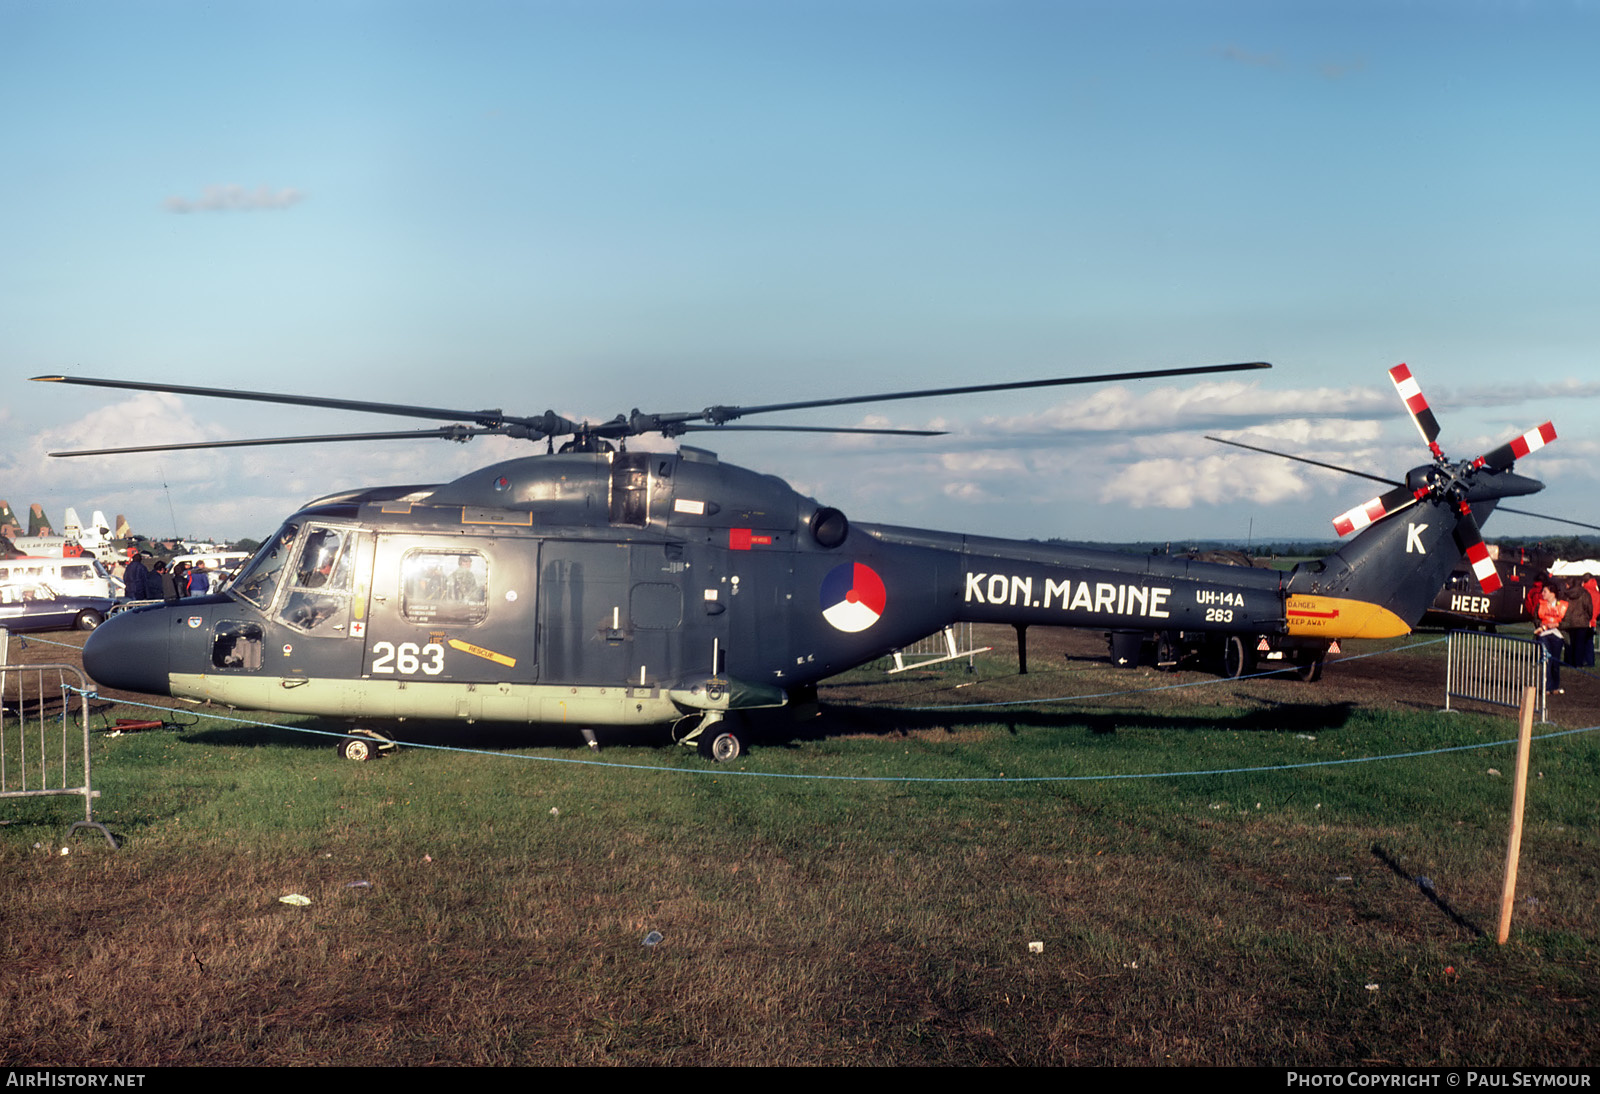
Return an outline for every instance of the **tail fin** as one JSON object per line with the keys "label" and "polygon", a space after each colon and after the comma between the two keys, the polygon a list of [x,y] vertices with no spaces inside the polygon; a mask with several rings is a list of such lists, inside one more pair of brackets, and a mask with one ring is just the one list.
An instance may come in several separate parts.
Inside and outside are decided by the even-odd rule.
{"label": "tail fin", "polygon": [[[1312,634],[1326,637],[1377,638],[1404,634],[1417,624],[1468,547],[1482,543],[1476,528],[1490,515],[1498,499],[1536,492],[1543,484],[1507,471],[1477,473],[1463,495],[1464,507],[1445,492],[1424,493],[1415,503],[1374,522],[1338,551],[1322,560],[1297,566],[1286,583],[1290,634]],[[1407,484],[1425,485],[1438,475],[1437,465],[1424,465],[1407,474]]]}
{"label": "tail fin", "polygon": [[[1500,499],[1538,492],[1543,484],[1511,472],[1515,461],[1557,439],[1549,421],[1475,459],[1451,463],[1437,441],[1439,425],[1409,368],[1403,363],[1389,370],[1390,378],[1434,458],[1434,463],[1412,469],[1401,483],[1299,456],[1287,458],[1376,480],[1393,488],[1333,519],[1340,536],[1360,530],[1354,539],[1334,554],[1315,563],[1298,565],[1285,584],[1287,633],[1328,638],[1389,637],[1407,633],[1421,618],[1464,553],[1485,593],[1499,588],[1501,583],[1479,529]],[[1259,451],[1255,446],[1223,441]]]}
{"label": "tail fin", "polygon": [[[81,525],[77,535],[78,543],[86,550],[98,554],[110,548],[111,530],[105,520],[104,514],[96,509],[93,513],[91,522],[87,525]],[[75,511],[68,509],[69,519],[76,519]]]}

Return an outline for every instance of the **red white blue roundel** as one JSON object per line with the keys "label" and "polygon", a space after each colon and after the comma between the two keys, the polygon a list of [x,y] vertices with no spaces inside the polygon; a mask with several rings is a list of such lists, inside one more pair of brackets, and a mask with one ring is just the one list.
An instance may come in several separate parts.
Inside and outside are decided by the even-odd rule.
{"label": "red white blue roundel", "polygon": [[827,622],[838,630],[854,633],[871,627],[884,612],[886,600],[885,586],[879,575],[868,566],[858,563],[845,563],[832,569],[822,582],[820,596],[822,613]]}

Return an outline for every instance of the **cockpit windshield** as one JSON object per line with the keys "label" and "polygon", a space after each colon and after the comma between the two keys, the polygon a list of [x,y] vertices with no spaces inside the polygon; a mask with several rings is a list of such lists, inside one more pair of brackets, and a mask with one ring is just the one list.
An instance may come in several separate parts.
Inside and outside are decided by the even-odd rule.
{"label": "cockpit windshield", "polygon": [[265,609],[270,605],[299,530],[297,523],[288,523],[260,548],[235,581],[227,587],[227,591]]}

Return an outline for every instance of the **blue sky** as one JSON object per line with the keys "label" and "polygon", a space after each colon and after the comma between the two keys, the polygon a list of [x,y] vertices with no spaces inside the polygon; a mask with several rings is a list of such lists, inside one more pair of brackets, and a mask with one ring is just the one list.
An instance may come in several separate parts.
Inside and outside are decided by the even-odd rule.
{"label": "blue sky", "polygon": [[[1518,468],[1550,486],[1524,506],[1600,524],[1600,207],[1600,14],[1593,3],[1270,3],[748,2],[96,4],[0,0],[0,112],[9,169],[0,173],[0,350],[6,360],[0,490],[13,504],[126,512],[139,532],[262,536],[308,497],[359,484],[439,481],[526,447],[485,440],[48,461],[47,449],[396,427],[395,420],[34,385],[25,377],[54,372],[590,417],[1136,368],[1268,359],[1272,373],[807,412],[788,423],[941,425],[955,434],[939,442],[723,434],[695,440],[730,461],[777,474],[855,518],[1017,536],[1105,539],[1332,538],[1328,519],[1373,493],[1368,484],[1204,442],[1211,431],[1393,476],[1426,456],[1384,373],[1406,360],[1440,413],[1447,453],[1466,458],[1550,418],[1561,440]],[[1489,534],[1560,534],[1564,527],[1501,515]]]}

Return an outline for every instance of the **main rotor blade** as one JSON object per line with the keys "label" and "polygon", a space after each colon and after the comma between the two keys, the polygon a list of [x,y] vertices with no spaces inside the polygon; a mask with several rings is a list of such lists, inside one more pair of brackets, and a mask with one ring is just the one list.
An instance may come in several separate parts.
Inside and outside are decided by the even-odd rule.
{"label": "main rotor blade", "polygon": [[684,423],[673,428],[687,432],[768,431],[848,434],[866,434],[920,436],[948,436],[947,431],[886,428],[846,427],[771,426],[755,425],[702,425]]}
{"label": "main rotor blade", "polygon": [[1234,364],[1109,373],[1028,381],[973,385],[779,403],[745,407],[716,405],[699,412],[656,415],[659,421],[689,421],[701,419],[718,424],[749,415],[811,408],[1001,391],[1176,376],[1207,374],[1271,368],[1270,362],[1251,362]]}
{"label": "main rotor blade", "polygon": [[1591,524],[1579,521],[1517,509],[1502,505],[1498,505],[1496,511],[1503,513],[1508,513],[1561,523],[1568,524],[1600,531],[1600,525]]}
{"label": "main rotor blade", "polygon": [[1308,458],[1289,454],[1232,440],[1206,435],[1205,439],[1250,450],[1347,474],[1392,486],[1404,486],[1401,482]]}
{"label": "main rotor blade", "polygon": [[508,423],[523,425],[544,434],[562,435],[576,430],[573,423],[550,413],[532,418],[508,416],[498,409],[470,411],[455,409],[305,395],[296,395],[97,378],[49,375],[33,377],[33,381],[62,383],[85,386],[156,392],[366,412],[427,419],[473,421],[479,425],[493,427]]}
{"label": "main rotor blade", "polygon": [[68,457],[114,455],[137,453],[248,447],[308,443],[402,439],[436,438],[464,442],[477,435],[503,434],[505,430],[497,428],[472,428],[461,426],[453,426],[430,430],[377,432],[181,443],[88,450],[61,451],[47,453],[53,457]]}

